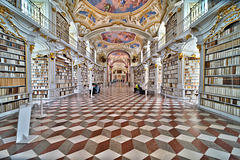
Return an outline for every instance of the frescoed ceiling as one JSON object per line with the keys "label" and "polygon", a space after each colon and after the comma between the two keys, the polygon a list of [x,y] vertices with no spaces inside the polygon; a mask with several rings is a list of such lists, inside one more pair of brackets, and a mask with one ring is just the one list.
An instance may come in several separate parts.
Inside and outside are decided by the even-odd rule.
{"label": "frescoed ceiling", "polygon": [[87,0],[89,3],[98,9],[104,12],[117,13],[121,13],[132,12],[142,7],[148,0]]}
{"label": "frescoed ceiling", "polygon": [[135,41],[136,34],[127,32],[117,31],[114,31],[110,32],[105,32],[101,34],[102,38],[102,40],[103,40],[110,43],[128,43],[133,41],[134,39]]}
{"label": "frescoed ceiling", "polygon": [[167,11],[171,10],[176,2],[181,0],[61,0],[67,2],[60,6],[67,12],[70,13],[69,17],[77,24],[78,38],[84,41],[89,41],[92,48],[93,47],[97,54],[96,58],[99,64],[106,66],[107,64],[107,58],[108,54],[115,50],[122,50],[130,54],[129,62],[130,61],[132,65],[137,65],[141,56],[140,55],[144,45],[149,41],[153,41],[156,37],[158,35],[158,31],[163,18]]}

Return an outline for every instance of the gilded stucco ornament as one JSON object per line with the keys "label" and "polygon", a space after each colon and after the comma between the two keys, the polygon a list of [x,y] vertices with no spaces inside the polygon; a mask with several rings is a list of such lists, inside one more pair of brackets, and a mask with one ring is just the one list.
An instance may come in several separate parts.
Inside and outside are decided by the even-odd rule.
{"label": "gilded stucco ornament", "polygon": [[50,56],[49,56],[52,61],[54,61],[55,57],[55,54],[54,53],[50,53]]}
{"label": "gilded stucco ornament", "polygon": [[30,52],[32,53],[34,49],[35,45],[30,45]]}
{"label": "gilded stucco ornament", "polygon": [[217,19],[211,30],[209,35],[206,37],[208,37],[212,36],[215,32],[215,30],[217,27],[222,18],[231,13],[231,12],[235,12],[225,18],[224,23],[229,23],[235,20],[236,20],[237,16],[238,18],[240,14],[240,8],[236,8],[238,7],[235,5],[234,6],[232,2],[231,4],[224,6],[218,10],[218,14]]}

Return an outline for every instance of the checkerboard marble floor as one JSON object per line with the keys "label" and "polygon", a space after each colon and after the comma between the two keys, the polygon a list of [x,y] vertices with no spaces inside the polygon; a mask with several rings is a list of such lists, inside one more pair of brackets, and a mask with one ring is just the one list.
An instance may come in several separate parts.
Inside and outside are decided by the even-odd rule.
{"label": "checkerboard marble floor", "polygon": [[75,95],[44,105],[44,109],[47,114],[46,118],[39,120],[35,117],[39,115],[39,108],[34,108],[32,113],[30,134],[40,136],[30,144],[15,144],[17,121],[18,116],[14,115],[6,119],[0,120],[0,159],[47,159],[45,160],[62,159],[66,160],[97,159],[109,160],[116,159],[131,159],[135,160],[146,159],[204,159],[240,159],[240,125],[199,110],[192,106],[187,105],[172,99],[165,98],[159,95],[151,96],[140,95],[133,93],[133,89],[121,84],[115,84],[114,86],[101,90],[101,93],[92,98],[85,97],[80,95]]}

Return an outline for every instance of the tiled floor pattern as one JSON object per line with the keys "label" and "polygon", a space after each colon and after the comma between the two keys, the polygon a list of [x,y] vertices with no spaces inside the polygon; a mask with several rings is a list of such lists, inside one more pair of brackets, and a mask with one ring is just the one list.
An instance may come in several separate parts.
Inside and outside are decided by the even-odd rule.
{"label": "tiled floor pattern", "polygon": [[92,98],[84,97],[77,95],[62,99],[45,106],[45,110],[47,114],[46,118],[39,120],[35,118],[39,114],[39,110],[35,109],[32,114],[30,135],[40,135],[35,141],[29,144],[15,144],[17,121],[17,114],[0,121],[0,159],[17,159],[21,160],[28,159],[65,159],[63,160],[100,159],[106,160],[115,159],[131,159],[135,160],[148,159],[240,159],[240,125],[217,117],[208,113],[200,111],[194,107],[185,105],[173,99],[166,99],[160,96],[149,96],[133,94],[133,89],[116,83],[115,86],[106,89],[102,89],[101,93]]}

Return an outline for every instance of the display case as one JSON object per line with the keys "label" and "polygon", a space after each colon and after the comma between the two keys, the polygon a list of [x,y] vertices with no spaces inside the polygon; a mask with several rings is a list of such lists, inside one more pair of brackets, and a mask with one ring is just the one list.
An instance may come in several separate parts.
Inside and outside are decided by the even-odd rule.
{"label": "display case", "polygon": [[31,66],[32,70],[32,89],[33,91],[32,98],[48,98],[49,82],[48,76],[49,70],[49,59],[47,55],[43,56],[37,56],[36,58],[32,58],[32,62]]}
{"label": "display case", "polygon": [[204,74],[204,89],[200,97],[201,100],[200,105],[207,107],[233,115],[240,117],[240,22],[238,21],[229,25],[221,30],[211,37],[210,37],[205,41]]}
{"label": "display case", "polygon": [[72,60],[65,55],[57,55],[56,58],[56,63],[55,61],[56,67],[56,87],[60,89],[60,96],[64,96],[70,94],[74,92],[74,86],[72,84],[73,80],[72,79]]}
{"label": "display case", "polygon": [[5,31],[1,26],[0,28],[0,113],[1,113],[13,110],[17,108],[22,104],[27,103],[29,100],[29,94],[27,93],[26,80],[26,58],[27,60],[25,48],[26,43],[9,32],[5,32]]}
{"label": "display case", "polygon": [[173,96],[177,96],[175,90],[176,88],[177,90],[178,80],[178,53],[177,53],[173,55],[169,54],[163,61],[163,78],[162,89],[162,93],[165,94]]}

